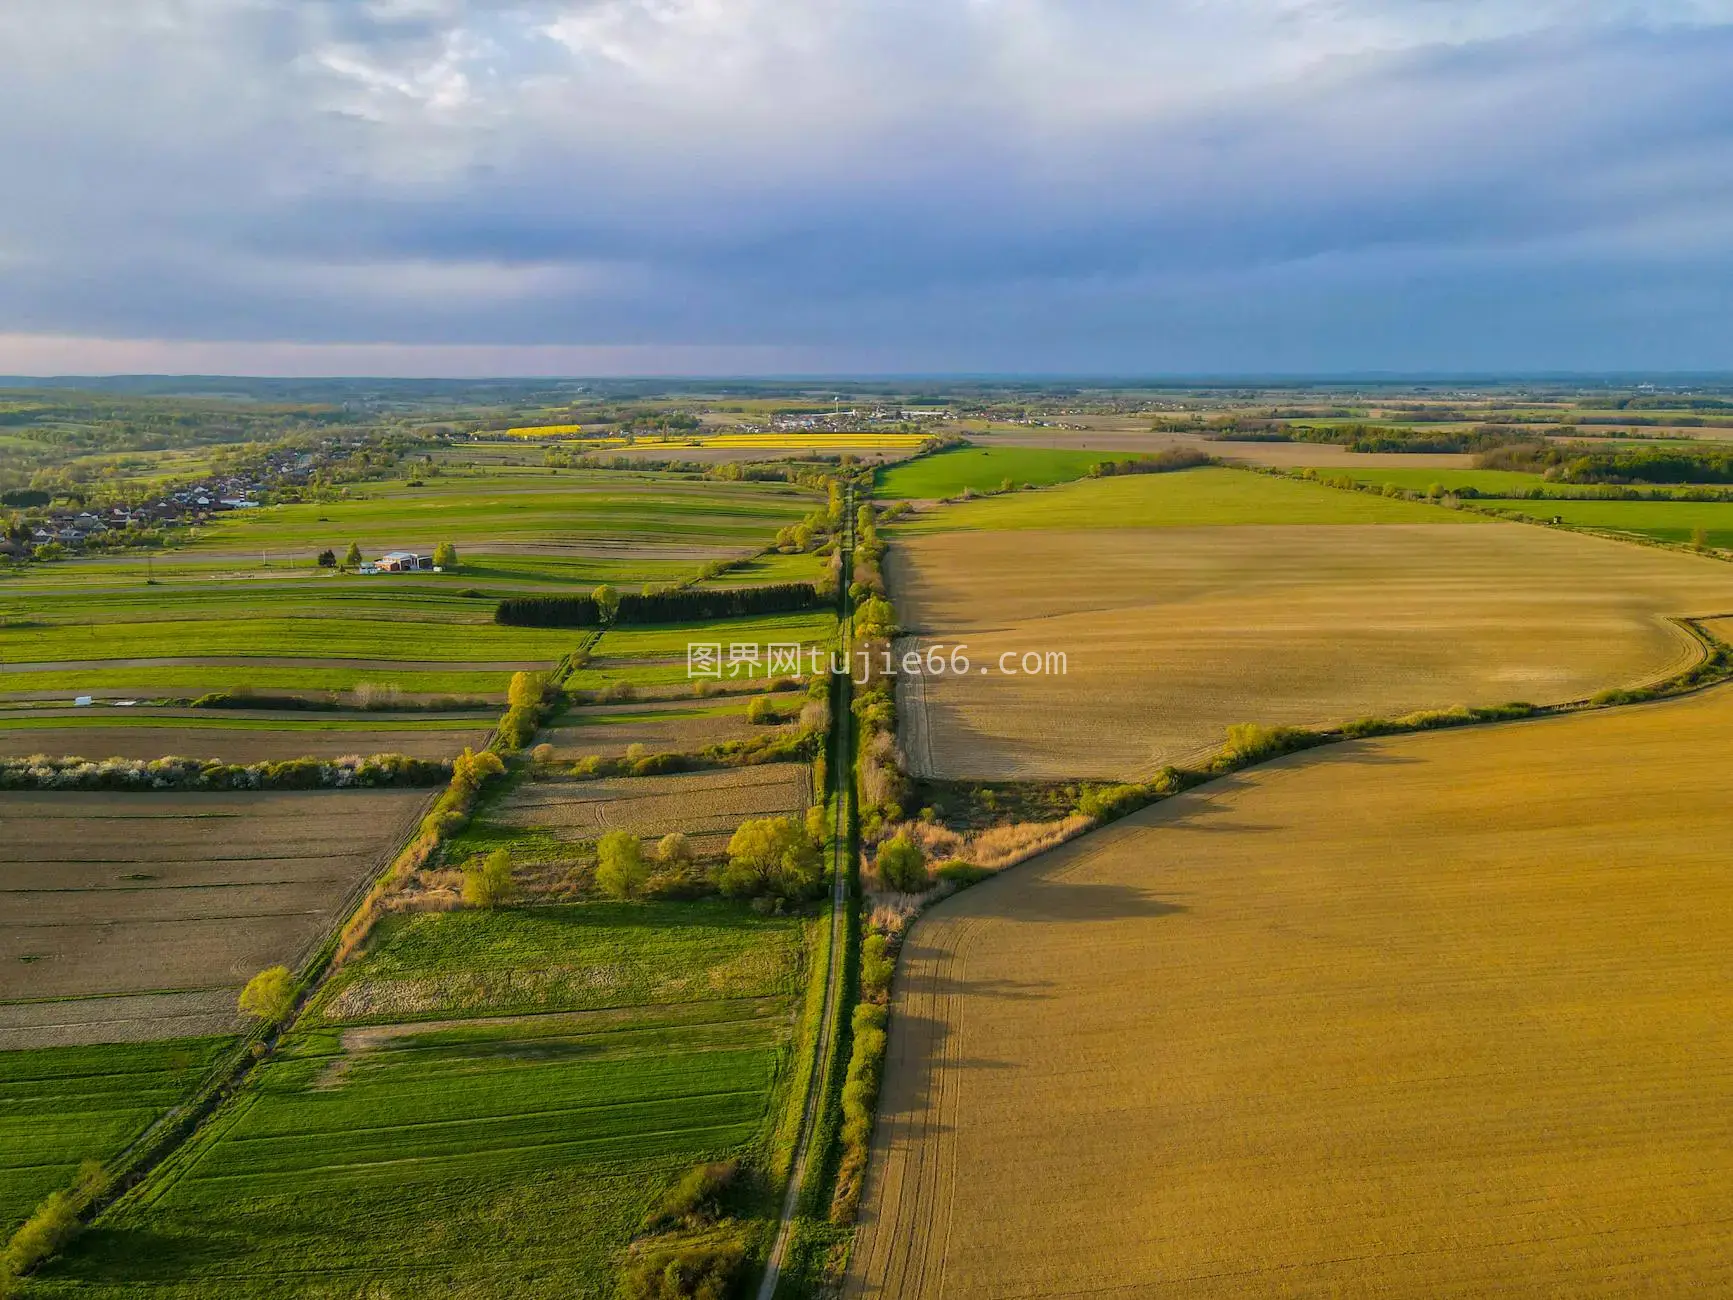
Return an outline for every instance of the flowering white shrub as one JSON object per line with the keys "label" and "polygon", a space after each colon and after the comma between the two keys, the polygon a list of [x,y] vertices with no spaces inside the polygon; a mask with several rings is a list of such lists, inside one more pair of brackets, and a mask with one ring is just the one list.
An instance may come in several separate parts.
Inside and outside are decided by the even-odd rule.
{"label": "flowering white shrub", "polygon": [[56,758],[41,754],[20,758],[0,758],[0,790],[245,790],[402,787],[439,785],[451,779],[452,763],[392,753],[368,756],[350,755],[328,760],[302,758],[240,765],[175,756],[149,760],[114,758],[96,761],[70,756]]}

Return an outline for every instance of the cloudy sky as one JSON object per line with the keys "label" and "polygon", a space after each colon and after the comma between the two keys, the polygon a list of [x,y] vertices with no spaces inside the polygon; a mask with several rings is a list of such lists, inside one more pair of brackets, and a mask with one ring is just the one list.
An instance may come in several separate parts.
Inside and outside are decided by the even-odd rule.
{"label": "cloudy sky", "polygon": [[1469,371],[1733,368],[1733,0],[524,0],[4,0],[0,24],[0,372],[178,371],[313,374]]}

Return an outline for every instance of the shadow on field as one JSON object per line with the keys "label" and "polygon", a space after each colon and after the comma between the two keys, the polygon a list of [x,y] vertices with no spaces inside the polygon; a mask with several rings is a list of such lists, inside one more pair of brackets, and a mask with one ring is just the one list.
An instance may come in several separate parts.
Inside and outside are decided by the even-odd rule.
{"label": "shadow on field", "polygon": [[945,1058],[943,1048],[952,1031],[944,1021],[924,1016],[900,1014],[893,1021],[893,1040],[878,1108],[881,1120],[902,1116],[918,1117],[921,1137],[948,1130],[948,1126],[937,1123],[931,1104],[934,1100],[933,1089],[941,1074],[969,1070],[998,1070],[1010,1068],[1009,1063],[985,1059]]}
{"label": "shadow on field", "polygon": [[1007,888],[993,890],[983,889],[968,898],[969,915],[1022,922],[1071,921],[1118,921],[1169,916],[1189,911],[1184,905],[1168,901],[1139,886],[1114,883],[1082,881],[1036,874],[1007,878]]}

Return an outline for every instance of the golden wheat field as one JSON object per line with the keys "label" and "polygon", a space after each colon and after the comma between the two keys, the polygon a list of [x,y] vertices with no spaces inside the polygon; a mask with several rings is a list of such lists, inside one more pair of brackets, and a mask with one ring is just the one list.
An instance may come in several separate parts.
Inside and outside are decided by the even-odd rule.
{"label": "golden wheat field", "polygon": [[[902,742],[913,770],[921,774],[985,779],[1131,776],[1215,747],[1234,722],[1324,726],[1360,717],[1460,705],[1561,702],[1670,675],[1694,660],[1699,648],[1668,617],[1733,612],[1733,568],[1713,560],[1516,524],[1342,524],[932,532],[899,539],[887,565],[902,623],[918,631],[920,646],[967,644],[971,672],[927,677],[902,689]],[[1001,675],[996,668],[1004,651],[1064,652],[1065,675]]]}
{"label": "golden wheat field", "polygon": [[1292,757],[1157,806],[944,902],[913,929],[899,971],[879,1123],[849,1294],[900,1300],[1045,1296],[1402,1297],[1721,1295],[1733,1289],[1733,988],[1726,971],[1733,926],[1733,811],[1724,776],[1733,762],[1733,688],[1666,703],[1339,746]]}

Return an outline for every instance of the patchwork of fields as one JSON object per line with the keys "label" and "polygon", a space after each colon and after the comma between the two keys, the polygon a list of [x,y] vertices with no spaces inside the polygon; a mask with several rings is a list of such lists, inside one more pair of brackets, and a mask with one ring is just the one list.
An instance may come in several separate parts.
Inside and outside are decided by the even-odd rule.
{"label": "patchwork of fields", "polygon": [[70,1257],[48,1268],[35,1285],[42,1295],[129,1295],[145,1284],[188,1296],[276,1296],[316,1287],[377,1293],[497,1297],[503,1283],[525,1298],[612,1296],[618,1255],[658,1190],[694,1162],[762,1150],[780,1092],[804,964],[804,921],[755,915],[743,906],[711,902],[670,908],[597,904],[492,913],[425,914],[395,920],[361,963],[346,970],[253,1086]]}
{"label": "patchwork of fields", "polygon": [[1338,746],[1281,761],[1157,806],[944,903],[918,925],[903,952],[873,1166],[849,1294],[907,1299],[1055,1294],[1317,1295],[1716,1294],[1733,1286],[1733,1195],[1722,1122],[1733,1099],[1733,998],[1724,975],[1733,893],[1724,853],[1733,825],[1722,774],[1733,757],[1733,691],[1725,688],[1677,701],[1551,720]]}
{"label": "patchwork of fields", "polygon": [[[1564,701],[1668,676],[1693,662],[1701,648],[1668,619],[1733,611],[1733,569],[1715,561],[1530,527],[1483,521],[1442,509],[1225,469],[1096,481],[931,511],[893,549],[888,567],[901,621],[926,645],[966,645],[972,672],[924,677],[919,693],[904,691],[903,746],[916,772],[985,779],[1129,776],[1209,751],[1233,723],[1324,725],[1424,708]],[[995,670],[1004,652],[1063,652],[1065,675],[1004,675]]]}

